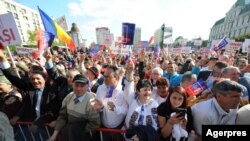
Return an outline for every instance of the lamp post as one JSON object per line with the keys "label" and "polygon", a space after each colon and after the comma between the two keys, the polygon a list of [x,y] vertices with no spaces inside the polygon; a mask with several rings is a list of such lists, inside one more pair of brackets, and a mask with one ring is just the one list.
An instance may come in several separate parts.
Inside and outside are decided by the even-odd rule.
{"label": "lamp post", "polygon": [[163,48],[164,36],[165,24],[163,22],[163,25],[161,27],[162,34],[161,35],[161,40],[160,44],[161,50]]}

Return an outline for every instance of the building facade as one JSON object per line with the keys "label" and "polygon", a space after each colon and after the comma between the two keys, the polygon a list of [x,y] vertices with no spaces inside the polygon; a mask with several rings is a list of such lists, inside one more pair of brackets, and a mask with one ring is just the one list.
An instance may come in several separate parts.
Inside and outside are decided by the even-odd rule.
{"label": "building facade", "polygon": [[215,22],[215,23],[212,28],[211,28],[209,37],[209,41],[221,39],[221,38],[226,37],[231,38],[231,39],[240,35],[243,35],[250,32],[250,4],[249,0],[237,0],[236,2],[226,14],[227,15],[223,18]]}
{"label": "building facade", "polygon": [[21,37],[21,39],[23,43],[24,44],[28,42],[28,31],[33,31],[36,29],[40,28],[42,24],[38,11],[32,9],[26,6],[20,4],[12,0],[0,0],[0,14],[11,13],[12,13],[14,18]]}
{"label": "building facade", "polygon": [[69,36],[70,35],[74,42],[78,50],[79,49],[85,47],[85,40],[83,40],[82,36],[78,27],[76,23],[72,23],[72,26],[70,31],[68,31]]}
{"label": "building facade", "polygon": [[139,47],[139,43],[141,40],[141,28],[137,28],[139,27],[135,28],[134,37],[133,42],[133,46],[134,48],[138,48]]}
{"label": "building facade", "polygon": [[110,33],[110,31],[108,27],[100,27],[96,28],[96,38],[97,44],[101,45],[105,45],[106,47],[110,47],[113,42],[114,38],[114,35]]}
{"label": "building facade", "polygon": [[160,28],[156,30],[154,34],[154,44],[160,44],[160,43],[162,40],[162,33],[163,35],[162,31],[163,32],[161,28]]}

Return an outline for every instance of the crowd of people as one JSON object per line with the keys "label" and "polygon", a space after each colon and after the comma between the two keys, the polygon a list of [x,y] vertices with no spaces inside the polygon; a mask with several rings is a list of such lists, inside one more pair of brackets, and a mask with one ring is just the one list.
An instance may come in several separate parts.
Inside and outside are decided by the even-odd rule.
{"label": "crowd of people", "polygon": [[[124,140],[131,141],[168,141],[172,140],[181,141],[189,139],[200,141],[202,134],[202,125],[223,125],[250,124],[247,119],[250,115],[249,109],[250,91],[250,77],[246,74],[250,73],[250,66],[244,56],[237,54],[237,57],[229,57],[219,53],[215,56],[209,55],[203,55],[198,52],[190,54],[169,55],[163,52],[155,54],[142,50],[138,53],[127,55],[110,55],[106,52],[99,51],[96,55],[91,55],[85,50],[81,49],[75,52],[46,50],[41,56],[35,59],[25,55],[15,55],[14,62],[0,49],[0,67],[1,71],[0,82],[0,120],[0,140],[14,140],[18,141],[35,139],[36,141],[43,140],[53,141],[57,140],[64,141],[97,141],[101,138],[105,141],[120,141]],[[190,95],[188,91],[197,80],[204,81],[207,89],[202,91],[195,95]],[[109,132],[104,132],[101,137],[96,128],[104,128],[126,130],[125,134]],[[19,121],[27,121],[33,123],[29,126],[18,125]],[[49,127],[50,137],[46,133],[45,126]],[[1,133],[8,130],[8,134]]]}

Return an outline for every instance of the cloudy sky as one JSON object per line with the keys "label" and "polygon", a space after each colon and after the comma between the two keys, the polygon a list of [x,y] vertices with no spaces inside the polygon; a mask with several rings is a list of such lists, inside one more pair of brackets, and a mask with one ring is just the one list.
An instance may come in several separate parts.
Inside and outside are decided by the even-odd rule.
{"label": "cloudy sky", "polygon": [[37,5],[50,16],[56,18],[65,15],[67,19],[68,27],[71,27],[71,23],[75,21],[79,27],[82,35],[88,42],[95,41],[95,27],[108,27],[115,36],[121,36],[122,22],[136,23],[136,27],[140,27],[142,32],[142,40],[148,40],[163,23],[168,27],[173,27],[173,37],[183,36],[184,38],[191,39],[197,37],[201,37],[204,39],[208,39],[210,29],[216,21],[224,17],[236,1],[237,0],[16,0],[16,1],[35,9]]}

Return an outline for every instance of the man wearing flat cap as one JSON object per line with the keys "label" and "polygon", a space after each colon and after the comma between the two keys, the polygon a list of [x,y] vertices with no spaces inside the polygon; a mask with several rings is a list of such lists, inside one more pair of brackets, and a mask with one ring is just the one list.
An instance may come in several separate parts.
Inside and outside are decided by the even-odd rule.
{"label": "man wearing flat cap", "polygon": [[57,119],[55,129],[53,134],[49,140],[50,141],[54,141],[61,130],[61,134],[64,141],[83,141],[81,140],[89,141],[91,137],[90,136],[90,131],[92,134],[94,130],[100,126],[100,117],[98,112],[92,109],[91,105],[91,101],[94,100],[94,96],[89,92],[87,91],[88,89],[88,80],[84,75],[80,74],[79,74],[74,77],[73,82],[73,92],[69,94],[64,98],[60,112],[59,116]]}

